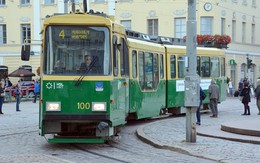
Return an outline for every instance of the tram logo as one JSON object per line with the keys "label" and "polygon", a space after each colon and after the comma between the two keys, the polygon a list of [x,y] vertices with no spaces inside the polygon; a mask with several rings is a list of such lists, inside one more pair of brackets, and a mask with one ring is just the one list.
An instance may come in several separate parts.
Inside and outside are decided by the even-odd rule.
{"label": "tram logo", "polygon": [[64,88],[64,84],[62,83],[57,82],[59,83],[54,82],[52,83],[53,82],[49,82],[46,84],[46,88],[49,89],[63,89]]}

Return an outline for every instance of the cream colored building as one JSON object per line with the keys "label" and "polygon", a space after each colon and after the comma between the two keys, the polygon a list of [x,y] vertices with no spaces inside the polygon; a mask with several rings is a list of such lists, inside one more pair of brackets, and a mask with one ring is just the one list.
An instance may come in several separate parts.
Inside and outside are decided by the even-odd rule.
{"label": "cream colored building", "polygon": [[[196,15],[197,19],[197,34],[226,34],[231,36],[232,42],[228,46],[229,48],[225,50],[227,55],[226,66],[227,70],[226,75],[234,81],[233,85],[237,87],[240,78],[249,77],[254,84],[256,80],[260,75],[260,29],[260,1],[252,0],[197,0],[197,11]],[[71,2],[65,3],[65,0],[0,0],[0,65],[8,66],[9,73],[16,69],[21,65],[28,65],[32,66],[33,72],[36,73],[36,69],[39,65],[40,46],[39,46],[41,38],[40,33],[42,24],[46,15],[51,15],[54,13],[62,13],[70,11],[72,6]],[[92,0],[88,2],[88,8],[114,16],[116,21],[122,24],[128,29],[145,33],[156,36],[158,35],[171,37],[182,38],[186,35],[186,24],[187,18],[188,0],[117,0],[116,3],[112,0]],[[33,54],[29,62],[24,62],[20,60],[20,54],[21,44],[26,37],[31,37],[33,45],[31,50]],[[247,65],[247,54],[254,64],[248,74]],[[75,0],[76,6],[74,7],[82,12],[82,0]]]}

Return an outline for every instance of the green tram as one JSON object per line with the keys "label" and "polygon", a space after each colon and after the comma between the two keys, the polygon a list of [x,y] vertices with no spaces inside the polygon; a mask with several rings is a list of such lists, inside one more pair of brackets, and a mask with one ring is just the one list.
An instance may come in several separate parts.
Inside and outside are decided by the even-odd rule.
{"label": "green tram", "polygon": [[[181,112],[180,108],[184,106],[184,78],[186,71],[184,66],[185,46],[176,45],[163,43],[161,37],[160,41],[153,41],[146,35],[131,31],[126,31],[121,25],[117,24],[108,17],[102,15],[98,15],[93,14],[73,14],[55,15],[45,19],[42,33],[43,37],[41,60],[41,87],[40,102],[39,125],[39,134],[47,138],[48,142],[53,143],[102,143],[120,132],[120,128],[126,124],[128,119],[140,119],[158,116],[167,112],[177,114]],[[225,54],[219,49],[198,47],[198,72],[201,77],[201,86],[206,92],[212,78],[216,80],[221,90],[221,101],[225,99],[226,95],[225,62]],[[86,52],[93,58],[88,68],[82,70],[81,66],[87,59],[85,57]],[[29,60],[29,46],[23,46],[22,56],[22,60]],[[204,101],[205,106],[210,102],[207,98]]]}

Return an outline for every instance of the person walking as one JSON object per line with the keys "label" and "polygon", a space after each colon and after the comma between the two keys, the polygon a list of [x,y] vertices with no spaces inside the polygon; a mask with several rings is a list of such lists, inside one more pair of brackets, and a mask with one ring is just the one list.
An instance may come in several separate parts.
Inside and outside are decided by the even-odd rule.
{"label": "person walking", "polygon": [[212,79],[208,89],[209,93],[210,105],[211,110],[213,115],[209,117],[212,117],[217,118],[218,116],[218,108],[217,104],[218,106],[219,94],[219,88],[215,81]]}
{"label": "person walking", "polygon": [[34,86],[34,98],[33,103],[36,103],[37,98],[40,92],[40,86],[38,80],[36,80]]}
{"label": "person walking", "polygon": [[242,100],[241,102],[243,103],[244,107],[244,113],[241,115],[250,115],[250,111],[249,102],[251,102],[250,93],[249,83],[247,82],[244,83],[244,88],[243,88],[240,96],[242,96]]}
{"label": "person walking", "polygon": [[21,98],[22,92],[20,88],[19,83],[17,83],[15,87],[14,93],[16,94],[16,111],[21,111],[19,108],[19,106]]}
{"label": "person walking", "polygon": [[0,82],[0,94],[1,92],[0,97],[0,114],[5,114],[2,112],[2,108],[4,96],[3,93],[4,95],[4,90],[2,86],[2,82]]}
{"label": "person walking", "polygon": [[243,87],[243,79],[241,79],[238,85],[240,86],[238,86],[239,96],[241,94]]}
{"label": "person walking", "polygon": [[229,94],[232,98],[233,95],[232,90],[233,88],[232,84],[232,80],[230,79],[229,83],[228,81]]}
{"label": "person walking", "polygon": [[201,121],[200,110],[202,103],[202,101],[206,98],[205,94],[200,86],[200,102],[196,112],[196,116],[197,120],[196,124],[201,125]]}
{"label": "person walking", "polygon": [[257,79],[257,86],[255,90],[255,95],[257,107],[259,112],[258,115],[260,115],[260,79]]}

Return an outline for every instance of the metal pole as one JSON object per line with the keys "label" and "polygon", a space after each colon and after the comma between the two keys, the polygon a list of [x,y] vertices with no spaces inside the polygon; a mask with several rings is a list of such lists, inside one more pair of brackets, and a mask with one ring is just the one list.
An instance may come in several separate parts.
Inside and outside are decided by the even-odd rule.
{"label": "metal pole", "polygon": [[68,11],[68,0],[64,0],[64,13],[66,13],[67,15]]}
{"label": "metal pole", "polygon": [[196,129],[195,116],[196,110],[199,105],[199,93],[200,89],[199,82],[200,84],[200,79],[196,72],[197,68],[197,43],[196,39],[197,33],[196,10],[196,0],[188,0],[188,10],[187,31],[187,36],[186,49],[187,49],[186,53],[188,61],[187,74],[185,77],[185,96],[186,118],[186,141],[189,142],[196,142]]}
{"label": "metal pole", "polygon": [[71,0],[72,4],[72,12],[75,13],[75,0]]}

